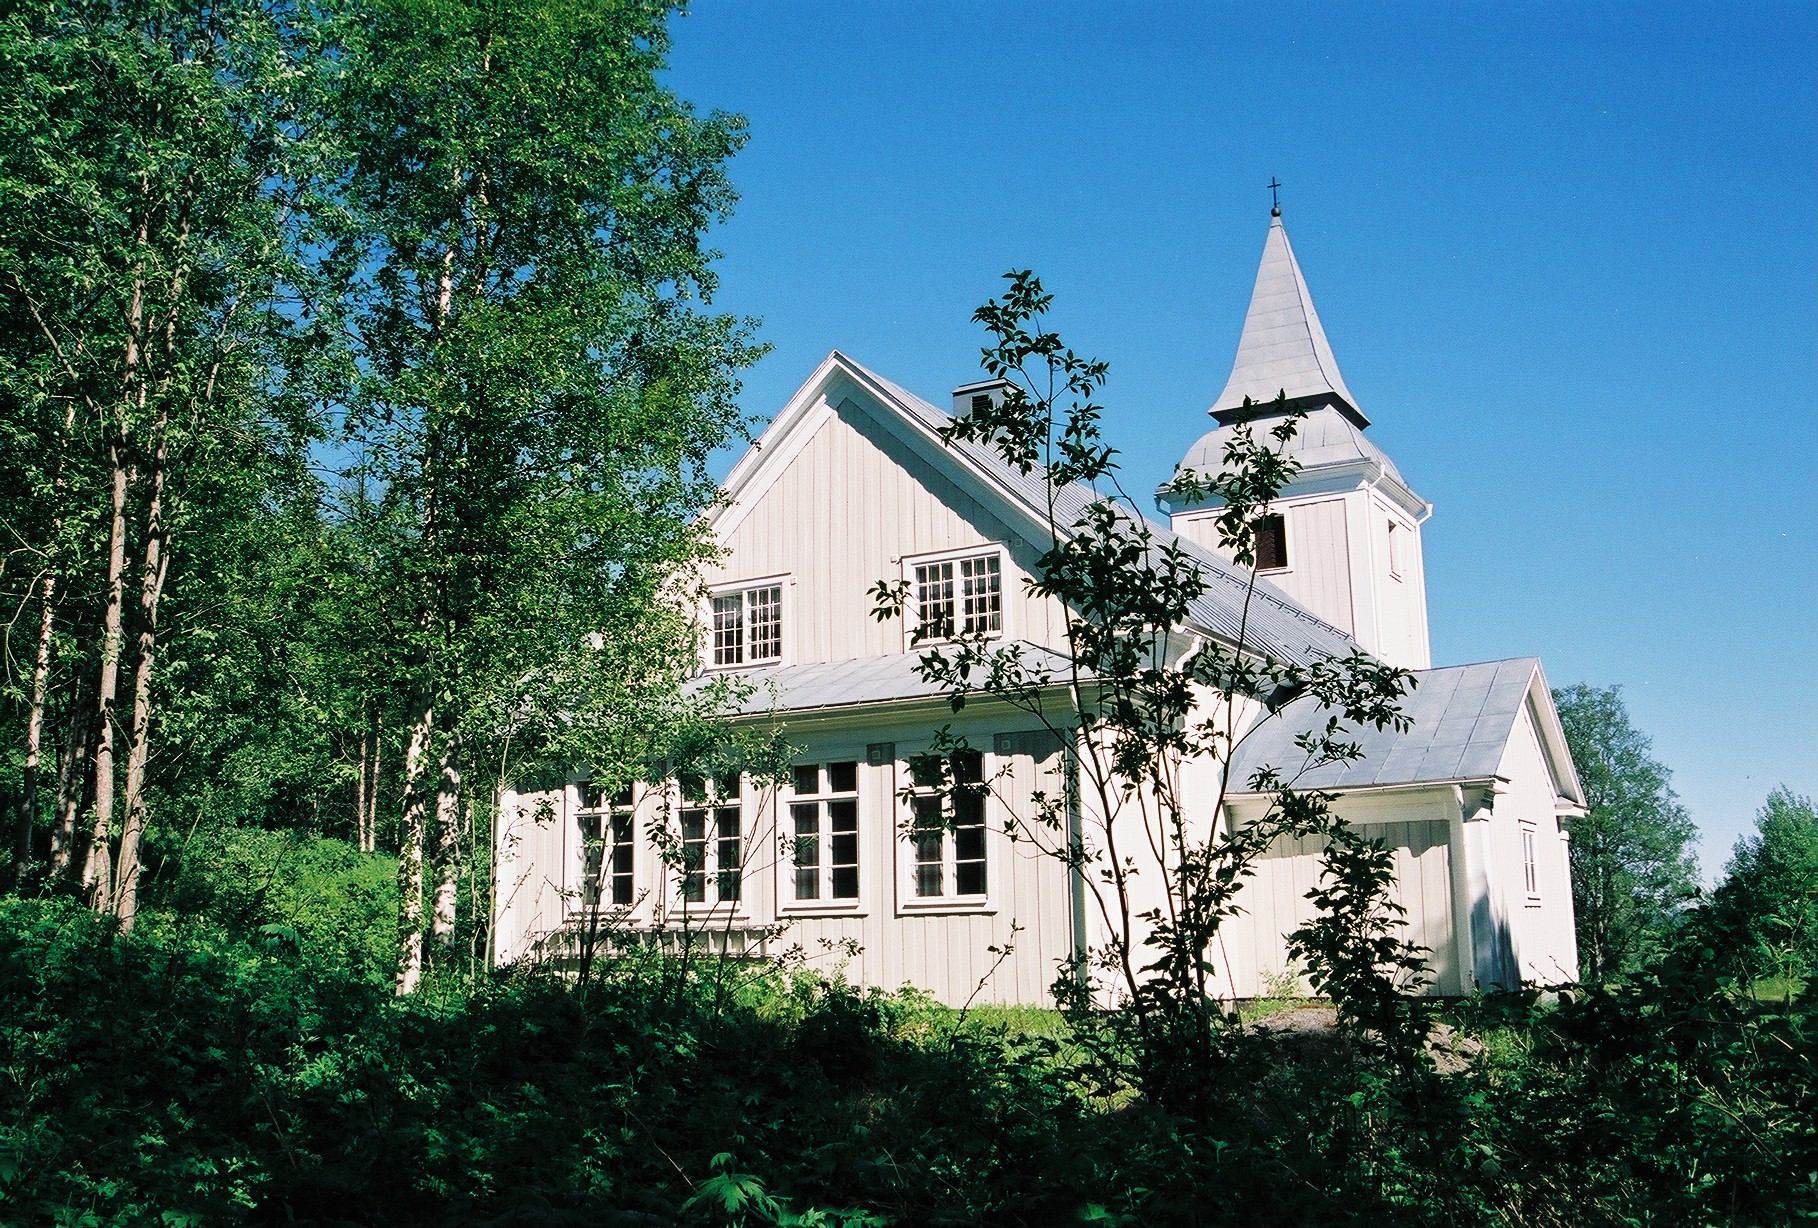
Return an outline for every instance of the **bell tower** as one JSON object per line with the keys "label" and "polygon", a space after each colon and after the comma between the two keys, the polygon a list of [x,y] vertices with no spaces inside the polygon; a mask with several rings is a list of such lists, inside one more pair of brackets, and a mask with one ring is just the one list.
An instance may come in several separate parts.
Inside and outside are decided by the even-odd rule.
{"label": "bell tower", "polygon": [[[1297,435],[1281,448],[1300,463],[1300,470],[1259,524],[1258,574],[1314,614],[1349,633],[1363,648],[1392,665],[1423,669],[1431,666],[1420,530],[1433,509],[1405,483],[1389,457],[1364,435],[1370,423],[1342,378],[1276,206],[1269,229],[1231,375],[1209,412],[1218,424],[1189,448],[1177,469],[1212,477],[1221,469],[1226,445],[1239,425],[1247,421],[1262,441],[1280,412],[1305,411]],[[1157,497],[1175,532],[1220,554],[1215,524],[1217,501],[1181,502],[1162,488]]]}

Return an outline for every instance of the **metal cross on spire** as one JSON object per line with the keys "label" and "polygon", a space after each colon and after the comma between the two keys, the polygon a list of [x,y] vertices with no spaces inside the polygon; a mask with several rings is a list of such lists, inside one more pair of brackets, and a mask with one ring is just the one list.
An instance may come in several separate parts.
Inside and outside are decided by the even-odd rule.
{"label": "metal cross on spire", "polygon": [[1279,194],[1279,188],[1283,185],[1272,175],[1271,183],[1267,185],[1272,194],[1272,205],[1271,216],[1280,217]]}

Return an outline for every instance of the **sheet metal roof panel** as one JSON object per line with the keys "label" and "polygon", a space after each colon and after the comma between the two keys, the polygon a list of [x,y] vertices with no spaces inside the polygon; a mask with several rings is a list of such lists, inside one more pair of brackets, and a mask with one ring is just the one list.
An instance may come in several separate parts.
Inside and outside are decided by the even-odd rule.
{"label": "sheet metal roof panel", "polygon": [[1264,403],[1284,391],[1290,398],[1333,393],[1354,409],[1358,406],[1342,377],[1279,215],[1272,217],[1232,371],[1226,385],[1212,407],[1213,414],[1241,408],[1245,396]]}
{"label": "sheet metal roof panel", "polygon": [[[762,666],[739,670],[716,671],[693,678],[684,689],[696,694],[720,678],[731,677],[750,685],[750,692],[729,710],[729,715],[746,716],[845,708],[876,703],[945,697],[947,689],[923,680],[917,669],[920,651],[879,657],[796,665]],[[1024,659],[1036,668],[1064,669],[1064,658],[1043,647],[1024,641],[1010,641],[1024,649]]]}
{"label": "sheet metal roof panel", "polygon": [[[1323,406],[1307,411],[1294,437],[1279,448],[1283,455],[1299,460],[1303,474],[1310,476],[1320,468],[1367,461],[1379,465],[1399,482],[1405,482],[1391,459],[1367,435],[1339,411],[1331,406]],[[1238,424],[1219,425],[1200,437],[1187,449],[1178,469],[1211,477],[1222,470],[1227,446],[1237,430]],[[1259,441],[1267,441],[1268,421],[1251,423],[1252,434]]]}
{"label": "sheet metal roof panel", "polygon": [[[1159,550],[1178,543],[1206,577],[1208,589],[1190,605],[1190,620],[1196,629],[1233,644],[1241,632],[1249,649],[1302,665],[1352,652],[1357,645],[1346,633],[1314,616],[1270,582],[1232,564],[1142,516]],[[970,440],[948,445],[999,482],[1037,519],[1046,516],[1047,489],[1040,469],[1024,475],[1003,461],[994,449]],[[952,416],[884,377],[852,363],[927,427],[936,431],[952,422]],[[1104,497],[1087,485],[1075,483],[1056,492],[1055,513],[1060,527],[1072,525],[1092,502]]]}
{"label": "sheet metal roof panel", "polygon": [[[1539,661],[1533,657],[1416,671],[1417,687],[1402,707],[1412,723],[1408,731],[1347,728],[1344,737],[1362,747],[1362,757],[1353,763],[1324,765],[1303,775],[1297,783],[1306,788],[1341,789],[1489,778],[1496,773]],[[1245,783],[1262,767],[1270,764],[1287,773],[1306,756],[1294,743],[1295,736],[1322,728],[1330,711],[1303,699],[1287,706],[1277,717],[1266,721],[1243,741],[1233,766],[1233,780]]]}

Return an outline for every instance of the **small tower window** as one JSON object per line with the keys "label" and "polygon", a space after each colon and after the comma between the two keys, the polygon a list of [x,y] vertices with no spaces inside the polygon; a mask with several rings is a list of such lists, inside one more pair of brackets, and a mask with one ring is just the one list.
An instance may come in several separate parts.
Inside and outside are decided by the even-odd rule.
{"label": "small tower window", "polygon": [[1284,517],[1278,513],[1257,518],[1252,525],[1254,535],[1256,566],[1258,570],[1280,570],[1288,567],[1288,556]]}
{"label": "small tower window", "polygon": [[1391,520],[1388,524],[1388,560],[1389,570],[1392,577],[1399,578],[1405,573],[1405,533],[1400,526]]}

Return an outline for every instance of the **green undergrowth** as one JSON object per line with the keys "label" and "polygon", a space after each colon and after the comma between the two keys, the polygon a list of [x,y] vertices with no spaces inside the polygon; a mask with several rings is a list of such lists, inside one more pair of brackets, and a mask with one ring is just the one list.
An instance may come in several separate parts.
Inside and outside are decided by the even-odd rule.
{"label": "green undergrowth", "polygon": [[1054,1011],[983,1008],[957,1013],[913,994],[888,995],[774,970],[641,959],[591,967],[584,983],[504,974],[473,990],[394,1000],[383,980],[307,944],[237,933],[205,918],[155,922],[126,939],[66,901],[0,901],[0,1222],[25,1225],[655,1225],[1790,1224],[1818,1209],[1818,1122],[1809,996],[1784,1009],[1663,979],[1645,990],[1590,993],[1545,1008],[1520,997],[1461,1004],[1454,1019],[1462,1033],[1489,1039],[1460,1072],[1389,1061],[1364,1044],[1234,1030],[1219,1037],[1206,1078],[1216,1110],[1195,1121],[1163,1113],[1129,1092],[1107,1096],[1105,1051]]}

